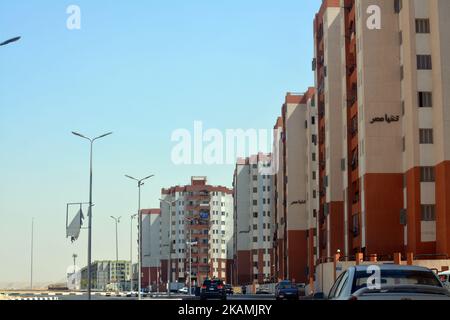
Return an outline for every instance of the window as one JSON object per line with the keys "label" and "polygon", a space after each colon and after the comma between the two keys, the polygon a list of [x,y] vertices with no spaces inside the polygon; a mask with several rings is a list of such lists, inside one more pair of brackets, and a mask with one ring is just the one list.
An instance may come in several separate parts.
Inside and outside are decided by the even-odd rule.
{"label": "window", "polygon": [[340,275],[331,289],[329,294],[328,298],[331,299],[335,298],[337,293],[337,289],[339,288],[343,278],[344,278],[345,274],[346,273],[344,273]]}
{"label": "window", "polygon": [[422,205],[421,207],[421,211],[422,221],[436,221],[435,205]]}
{"label": "window", "polygon": [[432,92],[419,92],[418,97],[419,107],[422,108],[428,108],[432,107]]}
{"label": "window", "polygon": [[311,119],[311,122],[314,126],[315,124],[315,119],[314,115]]}
{"label": "window", "polygon": [[429,19],[416,19],[416,33],[430,33],[430,23]]}
{"label": "window", "polygon": [[359,220],[359,214],[355,214],[357,215],[353,215],[352,220],[352,228],[353,236],[355,237],[359,236],[360,229]]}
{"label": "window", "polygon": [[419,130],[420,134],[420,144],[433,144],[433,129],[421,129]]}
{"label": "window", "polygon": [[435,171],[434,167],[421,167],[421,182],[435,182]]}
{"label": "window", "polygon": [[258,238],[257,237],[253,237],[253,242],[258,242]]}
{"label": "window", "polygon": [[257,202],[257,200],[253,200],[253,204],[255,207],[258,203]]}
{"label": "window", "polygon": [[431,55],[417,55],[417,69],[420,70],[431,70],[432,68],[432,60]]}
{"label": "window", "polygon": [[258,218],[258,212],[254,212],[253,215],[254,218]]}
{"label": "window", "polygon": [[257,193],[257,188],[253,188],[253,193]]}
{"label": "window", "polygon": [[345,287],[346,289],[346,285],[349,279],[349,273],[347,272],[346,271],[336,291],[336,297],[339,297],[345,293],[343,290]]}
{"label": "window", "polygon": [[316,180],[316,171],[313,171],[312,174],[312,179],[315,180]]}
{"label": "window", "polygon": [[402,0],[395,0],[394,3],[394,7],[395,13],[400,13],[402,9]]}

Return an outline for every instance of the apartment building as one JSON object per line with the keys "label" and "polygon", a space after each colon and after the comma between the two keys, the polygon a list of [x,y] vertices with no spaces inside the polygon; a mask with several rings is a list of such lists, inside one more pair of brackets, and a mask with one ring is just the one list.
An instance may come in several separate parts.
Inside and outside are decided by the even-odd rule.
{"label": "apartment building", "polygon": [[[129,261],[108,261],[96,261],[91,264],[90,272],[91,272],[92,289],[101,291],[116,290],[123,290],[129,288],[129,279],[131,264]],[[87,290],[88,284],[88,269],[87,266],[81,269],[81,290]]]}
{"label": "apartment building", "polygon": [[319,223],[318,230],[320,240],[319,247],[319,258],[329,257],[338,250],[344,250],[344,209],[343,176],[341,172],[341,165],[343,142],[343,124],[341,116],[342,86],[342,78],[344,74],[341,65],[342,56],[341,47],[341,32],[342,26],[340,0],[324,1],[319,11],[315,16],[314,25],[315,57],[313,63],[313,68],[315,72],[315,85],[317,89],[316,100],[318,115],[317,127],[318,133],[318,159],[319,165],[318,178],[319,188],[318,192],[319,204],[318,218]]}
{"label": "apartment building", "polygon": [[160,281],[161,270],[160,266],[161,262],[161,249],[160,245],[161,233],[161,209],[141,209],[142,224],[141,222],[142,230],[142,267],[141,276],[142,274],[141,285],[144,288],[148,288],[155,290],[159,287]]}
{"label": "apartment building", "polygon": [[412,0],[396,1],[397,25],[399,30],[400,62],[401,117],[402,155],[402,170],[404,174],[403,192],[404,190],[403,204],[404,244],[409,252],[420,254],[450,254],[450,181],[449,168],[450,146],[450,38],[450,2],[439,0],[422,1]]}
{"label": "apartment building", "polygon": [[[207,177],[191,177],[191,184],[183,186],[177,186],[162,190],[161,195],[163,202],[161,202],[161,273],[163,281],[167,281],[167,274],[169,273],[171,282],[189,282],[189,270],[192,268],[192,282],[201,283],[206,277],[218,277],[230,283],[234,269],[233,256],[233,191],[227,187],[207,185]],[[171,265],[171,272],[167,271]],[[194,241],[195,245],[189,246]]]}
{"label": "apartment building", "polygon": [[315,70],[319,119],[319,187],[320,191],[319,228],[320,259],[327,259],[339,250],[349,257],[359,252],[388,257],[394,252],[410,252],[429,255],[448,254],[450,250],[448,196],[449,180],[447,171],[449,151],[448,64],[450,36],[444,16],[450,13],[449,1],[391,0],[344,0],[338,1],[324,0],[314,22],[315,42],[315,58],[312,65]]}
{"label": "apartment building", "polygon": [[[274,128],[275,136],[273,152],[273,159],[277,161],[275,176],[273,180],[274,192],[273,210],[275,223],[274,238],[274,261],[277,272],[276,277],[280,279],[287,278],[306,283],[310,272],[309,264],[315,255],[314,248],[315,222],[309,218],[314,216],[314,206],[309,204],[307,198],[310,192],[308,178],[314,174],[309,172],[313,165],[308,163],[314,155],[308,156],[307,151],[315,148],[314,135],[308,136],[309,121],[314,121],[308,108],[315,105],[314,98],[314,89],[310,88],[305,94],[296,94],[288,93],[282,108],[282,116],[278,119]],[[313,244],[309,247],[309,241]]]}
{"label": "apartment building", "polygon": [[234,202],[234,247],[235,249],[234,260],[236,268],[233,282],[237,284],[249,284],[255,282],[262,283],[272,281],[272,242],[273,216],[271,210],[273,177],[268,170],[271,166],[271,154],[265,154],[261,153],[250,157],[237,159],[233,180]]}

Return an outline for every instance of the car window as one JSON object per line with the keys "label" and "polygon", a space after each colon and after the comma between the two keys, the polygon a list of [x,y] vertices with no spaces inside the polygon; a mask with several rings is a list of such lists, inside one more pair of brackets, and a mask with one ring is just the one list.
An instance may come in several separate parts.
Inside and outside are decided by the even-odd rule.
{"label": "car window", "polygon": [[339,286],[336,291],[336,297],[340,297],[344,294],[345,290],[344,290],[346,287],[349,280],[349,274],[350,273],[346,272],[345,273],[339,285]]}
{"label": "car window", "polygon": [[[443,286],[433,272],[429,271],[403,270],[381,270],[381,286],[402,285],[425,285],[441,287]],[[368,280],[372,275],[367,273],[366,271],[358,271],[356,273],[352,289],[352,294],[360,289],[367,287]]]}
{"label": "car window", "polygon": [[330,289],[329,298],[331,299],[335,297],[336,297],[336,293],[337,289],[339,286],[339,285],[345,274],[341,274],[336,281],[331,290]]}

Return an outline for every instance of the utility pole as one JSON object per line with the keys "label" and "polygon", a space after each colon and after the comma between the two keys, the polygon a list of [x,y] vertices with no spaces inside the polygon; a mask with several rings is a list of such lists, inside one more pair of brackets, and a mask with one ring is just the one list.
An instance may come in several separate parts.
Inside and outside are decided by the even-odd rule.
{"label": "utility pole", "polygon": [[30,269],[30,289],[33,290],[33,262],[34,240],[34,217],[32,218],[31,235],[31,252]]}
{"label": "utility pole", "polygon": [[92,213],[93,201],[92,197],[93,177],[93,145],[96,140],[106,137],[112,134],[112,132],[107,133],[97,137],[93,139],[87,137],[81,134],[76,132],[72,132],[72,134],[81,138],[88,140],[90,143],[90,168],[89,191],[89,198],[88,221],[88,264],[87,268],[88,278],[88,300],[91,300],[92,280],[91,270],[92,252]]}
{"label": "utility pole", "polygon": [[133,177],[129,175],[125,175],[125,177],[126,177],[133,180],[137,182],[138,190],[138,214],[137,212],[138,220],[138,234],[139,232],[138,239],[139,237],[138,244],[138,280],[138,300],[141,300],[142,294],[142,238],[142,225],[141,202],[141,188],[144,184],[144,181],[153,177],[155,175],[151,175],[146,177],[142,179],[138,179]]}
{"label": "utility pole", "polygon": [[115,266],[116,274],[115,280],[116,282],[116,289],[119,290],[118,271],[118,260],[119,262],[118,253],[118,225],[120,222],[121,217],[117,217],[111,216],[111,217],[115,222],[116,243],[116,268]]}
{"label": "utility pole", "polygon": [[133,239],[133,219],[137,217],[139,215],[135,214],[133,215],[131,215],[130,222],[130,229],[131,227],[130,234],[130,291],[133,292]]}

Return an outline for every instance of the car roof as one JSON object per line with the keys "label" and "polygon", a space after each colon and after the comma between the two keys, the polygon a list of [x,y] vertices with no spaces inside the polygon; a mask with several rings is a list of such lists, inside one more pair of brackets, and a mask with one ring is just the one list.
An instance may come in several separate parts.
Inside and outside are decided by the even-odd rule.
{"label": "car roof", "polygon": [[450,271],[443,271],[445,272],[440,272],[439,275],[450,275]]}
{"label": "car roof", "polygon": [[[392,270],[413,271],[419,271],[432,272],[431,270],[425,267],[417,266],[404,265],[388,264],[374,264],[377,266],[381,269],[381,271],[385,270],[388,271]],[[354,266],[355,270],[358,271],[367,271],[368,268],[374,265],[357,265],[359,266]]]}

